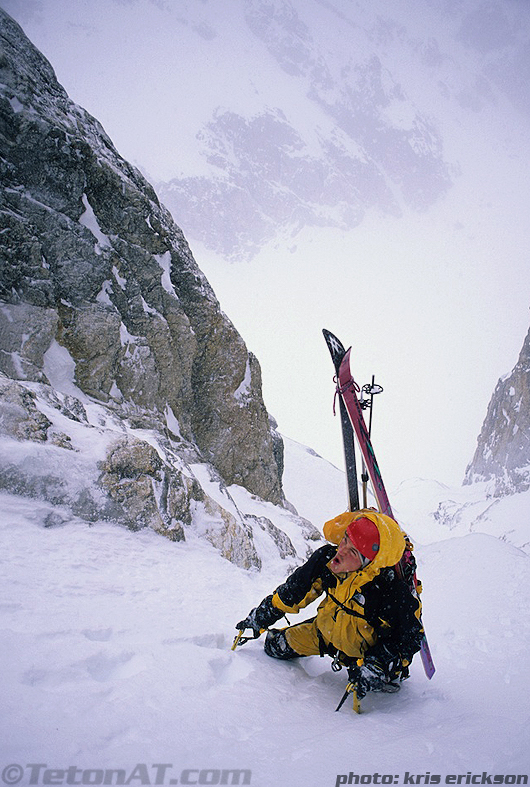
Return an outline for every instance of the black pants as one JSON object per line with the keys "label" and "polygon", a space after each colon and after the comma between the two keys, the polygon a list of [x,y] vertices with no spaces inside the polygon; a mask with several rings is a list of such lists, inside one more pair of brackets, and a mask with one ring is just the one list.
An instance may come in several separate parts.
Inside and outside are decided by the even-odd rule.
{"label": "black pants", "polygon": [[286,660],[300,657],[300,654],[293,650],[287,641],[285,634],[285,629],[269,629],[267,633],[264,646],[264,650],[266,654],[274,658],[279,659]]}

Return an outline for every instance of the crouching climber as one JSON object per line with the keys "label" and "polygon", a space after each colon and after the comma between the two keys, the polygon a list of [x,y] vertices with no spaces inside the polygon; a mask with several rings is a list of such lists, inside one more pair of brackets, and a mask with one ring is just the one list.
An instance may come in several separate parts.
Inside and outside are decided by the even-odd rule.
{"label": "crouching climber", "polygon": [[[333,659],[332,668],[336,670],[347,667],[349,679],[348,687],[360,699],[369,691],[396,691],[399,687],[399,681],[408,676],[408,665],[420,647],[423,631],[420,619],[421,606],[419,600],[394,568],[404,554],[407,543],[403,532],[392,518],[370,509],[342,514],[324,525],[324,536],[330,543],[318,549],[273,592],[235,626],[241,632],[250,629],[254,638],[267,631],[263,650],[270,656],[279,659],[291,659],[310,655],[329,656]],[[280,629],[270,627],[287,613],[295,613],[323,595],[314,618]]]}

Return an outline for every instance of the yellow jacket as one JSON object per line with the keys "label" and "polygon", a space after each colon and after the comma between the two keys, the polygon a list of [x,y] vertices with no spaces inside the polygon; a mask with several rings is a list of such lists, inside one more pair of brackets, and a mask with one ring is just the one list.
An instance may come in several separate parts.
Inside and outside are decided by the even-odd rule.
{"label": "yellow jacket", "polygon": [[[295,613],[309,604],[325,592],[325,597],[318,606],[316,622],[319,633],[328,652],[339,651],[349,657],[360,658],[379,641],[392,640],[396,650],[408,660],[417,649],[417,637],[422,628],[419,622],[420,606],[404,582],[398,579],[392,569],[402,557],[406,544],[405,536],[398,524],[388,516],[370,509],[344,513],[326,523],[324,529],[325,538],[334,544],[339,544],[348,525],[357,517],[367,517],[377,525],[380,536],[380,549],[366,568],[346,574],[334,575],[328,567],[336,549],[330,545],[317,550],[305,565],[296,570],[272,595],[272,605],[285,613]],[[411,640],[408,647],[403,644],[407,639]]]}

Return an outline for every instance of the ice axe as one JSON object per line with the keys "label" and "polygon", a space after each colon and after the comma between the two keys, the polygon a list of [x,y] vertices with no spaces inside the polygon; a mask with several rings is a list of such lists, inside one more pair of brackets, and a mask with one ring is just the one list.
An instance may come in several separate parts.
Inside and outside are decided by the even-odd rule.
{"label": "ice axe", "polygon": [[268,629],[260,629],[259,635],[253,634],[253,636],[244,636],[245,629],[239,629],[239,630],[234,639],[234,640],[230,650],[235,651],[238,646],[242,646],[247,642],[253,639],[257,639],[263,633]]}
{"label": "ice axe", "polygon": [[361,710],[360,701],[357,692],[357,687],[355,683],[349,682],[346,687],[346,690],[343,696],[336,709],[336,712],[340,710],[342,706],[348,697],[349,693],[353,695],[353,709],[357,714],[361,714]]}
{"label": "ice axe", "polygon": [[[357,714],[361,714],[361,710],[360,699],[358,693],[358,687],[356,681],[350,680],[347,685],[345,692],[338,705],[336,709],[336,712],[340,710],[342,706],[348,697],[349,693],[353,695],[353,709]],[[357,666],[361,666],[363,662],[362,658],[357,659]]]}

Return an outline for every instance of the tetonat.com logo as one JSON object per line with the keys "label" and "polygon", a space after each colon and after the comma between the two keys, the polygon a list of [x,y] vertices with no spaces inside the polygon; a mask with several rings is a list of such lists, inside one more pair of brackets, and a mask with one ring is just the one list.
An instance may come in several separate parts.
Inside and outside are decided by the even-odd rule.
{"label": "tetonat.com logo", "polygon": [[133,786],[144,785],[251,785],[251,771],[247,769],[184,769],[177,773],[172,764],[160,763],[150,765],[139,763],[130,769],[88,768],[84,769],[74,766],[59,768],[51,768],[42,763],[32,763],[24,767],[18,764],[11,764],[4,767],[0,777],[3,785],[19,785],[23,787],[35,785],[129,785]]}

